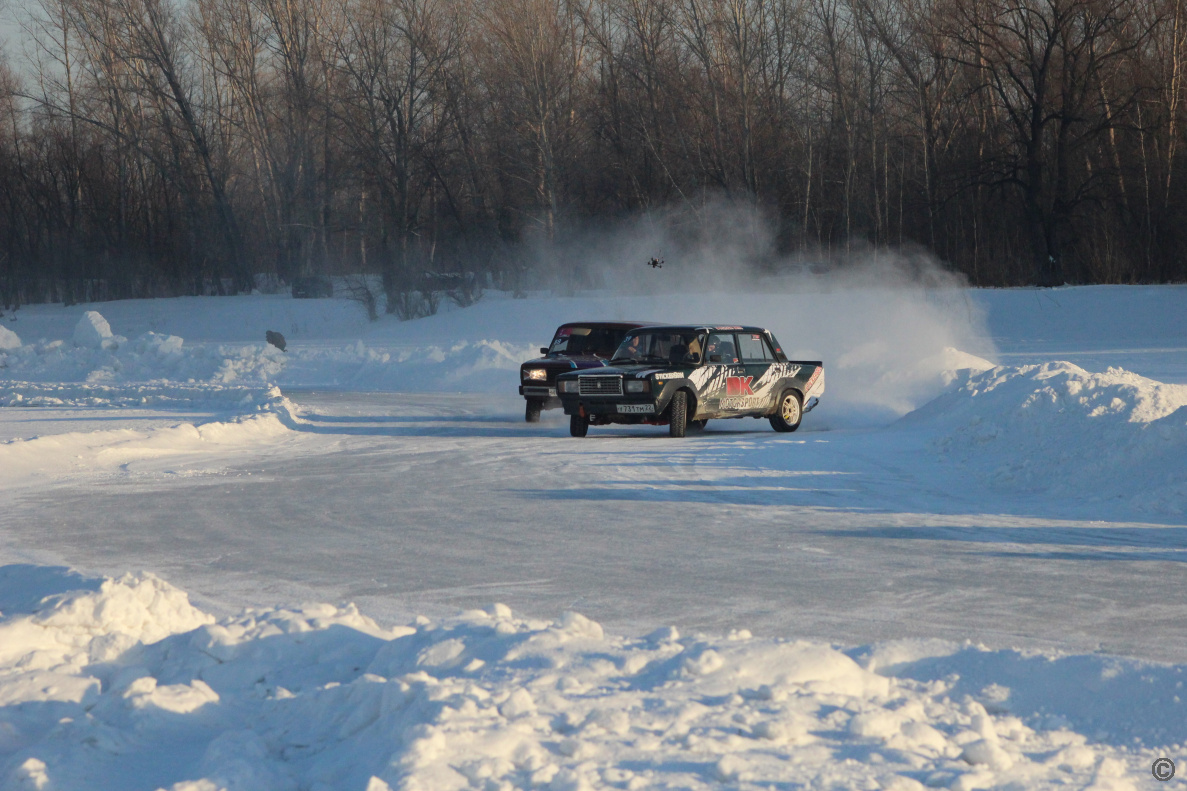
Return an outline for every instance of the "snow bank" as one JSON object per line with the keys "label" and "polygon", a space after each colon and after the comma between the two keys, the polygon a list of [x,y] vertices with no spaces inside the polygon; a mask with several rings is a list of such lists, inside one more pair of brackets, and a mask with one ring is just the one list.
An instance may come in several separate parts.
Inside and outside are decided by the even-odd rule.
{"label": "snow bank", "polygon": [[951,460],[984,473],[980,476],[996,487],[1014,492],[1046,493],[1095,501],[1112,499],[1127,501],[1139,509],[1181,514],[1187,506],[1187,404],[1187,385],[1165,384],[1116,368],[1094,374],[1066,361],[1019,367],[1001,367],[967,375],[959,386],[905,418],[907,425],[927,425],[940,432],[933,445]]}
{"label": "snow bank", "polygon": [[233,413],[229,416],[203,423],[183,422],[173,426],[146,430],[123,429],[83,432],[71,432],[0,442],[0,486],[12,486],[73,475],[126,469],[130,462],[152,459],[165,459],[198,453],[233,453],[286,438],[293,428],[305,423],[296,405],[274,388],[253,392],[231,389],[218,389],[208,392],[193,387],[189,398],[174,385],[166,385],[155,396],[150,388],[133,388],[132,393],[141,392],[141,400],[127,403],[120,399],[131,398],[127,390],[117,388],[113,397],[101,388],[87,387],[78,392],[69,392],[69,387],[47,387],[38,397],[14,403],[49,405],[87,403],[110,406],[199,404]]}
{"label": "snow bank", "polygon": [[[599,625],[573,612],[554,622],[519,619],[503,604],[437,623],[421,617],[408,626],[384,629],[350,606],[315,605],[259,610],[217,620],[191,606],[186,595],[151,575],[128,576],[46,600],[36,613],[0,619],[0,776],[7,787],[70,789],[163,788],[180,789],[426,789],[758,788],[795,782],[806,787],[921,789],[926,785],[957,789],[1085,787],[1131,789],[1163,745],[1187,738],[1185,720],[1167,698],[1156,711],[1165,742],[1135,744],[1123,718],[1114,722],[1107,741],[1075,730],[1060,710],[1084,698],[1076,682],[1164,688],[1183,674],[1179,667],[1127,664],[1096,656],[1054,661],[1071,678],[1037,701],[1044,711],[1010,707],[1012,676],[986,674],[998,655],[970,647],[924,652],[875,646],[848,654],[821,644],[756,639],[741,631],[724,638],[683,637],[669,627],[640,640],[606,635]],[[1116,695],[1114,704],[1144,715],[1149,694],[1134,701]],[[875,672],[896,657],[899,676]]]}
{"label": "snow bank", "polygon": [[239,346],[186,347],[182,338],[149,332],[130,341],[120,338],[118,343],[108,339],[103,346],[70,346],[61,341],[47,341],[21,346],[7,351],[3,379],[39,382],[67,382],[116,383],[166,380],[183,382],[264,383],[273,381],[284,366],[285,359],[282,352],[266,344]]}
{"label": "snow bank", "polygon": [[[19,336],[11,330],[1,325],[0,326],[0,351],[9,350],[18,348],[22,345]],[[3,366],[5,355],[0,355],[0,367]]]}
{"label": "snow bank", "polygon": [[98,408],[111,407],[144,407],[166,409],[188,408],[230,412],[253,411],[267,402],[273,389],[266,386],[249,387],[193,383],[162,381],[122,384],[67,383],[10,381],[0,383],[0,406],[65,406]]}
{"label": "snow bank", "polygon": [[59,340],[20,345],[18,338],[0,357],[0,405],[129,406],[140,405],[205,407],[209,402],[250,397],[246,390],[235,396],[234,388],[273,385],[419,391],[516,392],[519,363],[539,354],[535,346],[485,339],[411,345],[366,345],[361,339],[345,345],[320,342],[291,345],[288,355],[266,343],[187,345],[181,337],[149,331],[131,340],[113,335],[106,320],[96,311],[87,311],[79,322],[72,345]]}
{"label": "snow bank", "polygon": [[112,348],[118,343],[110,328],[108,321],[97,311],[86,311],[76,325],[73,335],[73,342],[75,346],[92,349]]}

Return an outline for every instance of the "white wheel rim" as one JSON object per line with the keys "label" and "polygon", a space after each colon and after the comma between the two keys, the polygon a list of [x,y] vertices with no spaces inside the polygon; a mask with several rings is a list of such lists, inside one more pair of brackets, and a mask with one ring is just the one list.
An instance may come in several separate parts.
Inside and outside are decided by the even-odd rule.
{"label": "white wheel rim", "polygon": [[782,408],[782,416],[785,422],[792,425],[798,421],[800,412],[799,403],[794,395],[789,395],[785,397]]}

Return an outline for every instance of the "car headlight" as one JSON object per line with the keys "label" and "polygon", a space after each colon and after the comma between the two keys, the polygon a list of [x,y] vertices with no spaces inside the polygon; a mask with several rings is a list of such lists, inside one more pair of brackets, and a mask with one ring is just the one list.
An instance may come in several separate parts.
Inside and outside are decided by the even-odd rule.
{"label": "car headlight", "polygon": [[578,382],[575,380],[563,380],[558,383],[558,391],[564,393],[574,393],[578,392]]}
{"label": "car headlight", "polygon": [[547,373],[545,369],[540,369],[528,369],[523,372],[523,378],[526,380],[543,381],[547,379]]}
{"label": "car headlight", "polygon": [[630,393],[643,393],[649,391],[649,382],[645,380],[629,380],[625,382],[625,392]]}

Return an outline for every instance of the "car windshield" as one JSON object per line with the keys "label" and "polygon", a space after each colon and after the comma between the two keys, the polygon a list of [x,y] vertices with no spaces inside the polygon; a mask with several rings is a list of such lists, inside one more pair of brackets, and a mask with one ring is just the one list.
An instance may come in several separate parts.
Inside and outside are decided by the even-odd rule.
{"label": "car windshield", "polygon": [[680,364],[685,361],[685,356],[689,354],[700,354],[702,347],[702,338],[697,332],[677,332],[661,330],[648,330],[629,333],[613,355],[612,362],[626,362]]}
{"label": "car windshield", "polygon": [[559,328],[549,348],[549,354],[583,355],[594,355],[602,357],[608,357],[613,354],[627,331],[626,329],[569,326]]}

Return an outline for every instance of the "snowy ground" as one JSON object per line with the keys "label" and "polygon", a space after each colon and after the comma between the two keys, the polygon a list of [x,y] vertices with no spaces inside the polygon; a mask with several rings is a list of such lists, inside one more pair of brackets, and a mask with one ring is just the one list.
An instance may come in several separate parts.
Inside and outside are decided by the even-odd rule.
{"label": "snowy ground", "polygon": [[[488,299],[417,322],[368,324],[349,301],[245,297],[22,308],[0,338],[0,587],[0,788],[677,788],[1156,787],[1149,765],[1159,755],[1187,761],[1187,721],[1179,699],[1187,650],[1187,313],[1184,287],[985,291],[873,290],[835,286],[812,294]],[[797,435],[776,435],[761,421],[723,421],[681,442],[654,428],[603,428],[575,441],[556,412],[529,427],[514,392],[517,365],[562,321],[585,317],[754,322],[771,326],[794,357],[826,360],[829,393]],[[261,343],[265,328],[286,333],[286,354]]]}

